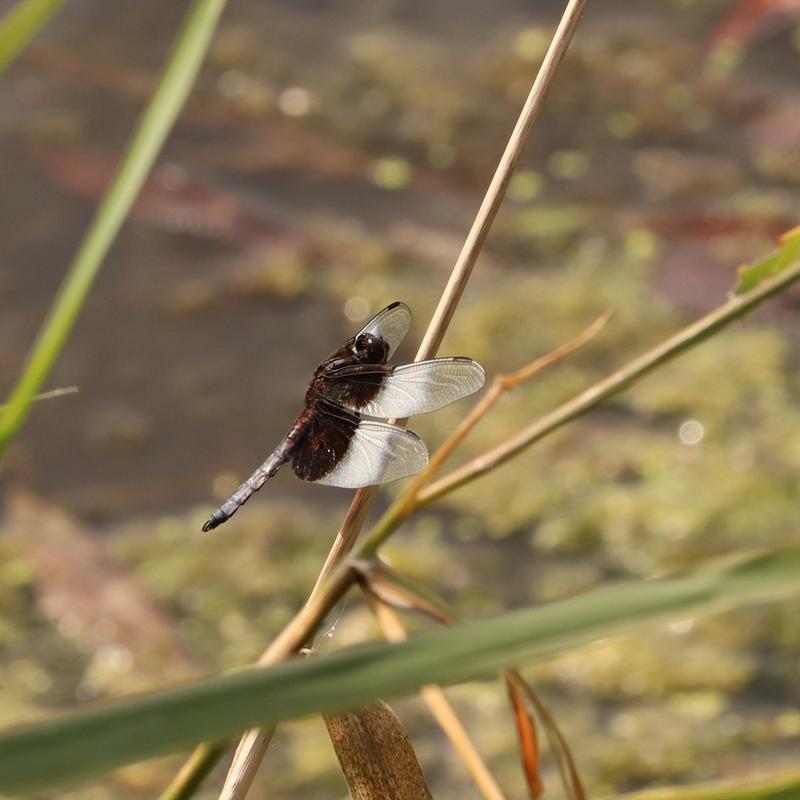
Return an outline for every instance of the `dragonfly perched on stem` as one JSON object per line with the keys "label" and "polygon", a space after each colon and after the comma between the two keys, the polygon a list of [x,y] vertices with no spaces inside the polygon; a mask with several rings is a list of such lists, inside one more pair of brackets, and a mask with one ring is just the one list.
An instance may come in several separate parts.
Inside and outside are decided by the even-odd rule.
{"label": "dragonfly perched on stem", "polygon": [[209,518],[203,526],[203,531],[209,531],[226,521],[287,462],[291,460],[294,473],[303,480],[350,489],[392,481],[421,471],[428,462],[426,445],[415,433],[397,425],[366,418],[401,419],[436,410],[479,390],[485,382],[484,370],[478,362],[466,357],[446,357],[396,366],[389,365],[388,361],[411,328],[411,312],[407,305],[398,301],[385,307],[355,335],[321,363],[314,374],[305,397],[305,407],[275,450],[229,497]]}

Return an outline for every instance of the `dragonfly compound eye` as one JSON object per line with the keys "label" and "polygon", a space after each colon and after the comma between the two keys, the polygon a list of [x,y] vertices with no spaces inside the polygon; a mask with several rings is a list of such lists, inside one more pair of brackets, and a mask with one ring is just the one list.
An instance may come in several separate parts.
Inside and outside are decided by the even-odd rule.
{"label": "dragonfly compound eye", "polygon": [[358,336],[355,343],[355,348],[357,353],[365,363],[377,364],[385,362],[388,355],[388,344],[383,338],[370,334],[366,333]]}

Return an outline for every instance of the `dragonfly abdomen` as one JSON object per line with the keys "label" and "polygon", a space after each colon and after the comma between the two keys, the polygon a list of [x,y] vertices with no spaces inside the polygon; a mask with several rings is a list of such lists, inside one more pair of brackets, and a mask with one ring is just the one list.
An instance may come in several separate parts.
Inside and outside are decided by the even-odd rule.
{"label": "dragonfly abdomen", "polygon": [[310,415],[309,411],[305,411],[300,416],[275,450],[228,498],[209,518],[201,529],[205,532],[212,530],[229,519],[253,494],[261,488],[266,481],[277,473],[283,464],[290,460],[306,432],[310,421]]}

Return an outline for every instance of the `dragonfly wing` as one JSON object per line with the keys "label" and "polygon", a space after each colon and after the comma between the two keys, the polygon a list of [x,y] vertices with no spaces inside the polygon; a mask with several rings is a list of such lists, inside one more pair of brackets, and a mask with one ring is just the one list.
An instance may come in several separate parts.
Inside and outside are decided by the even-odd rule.
{"label": "dragonfly wing", "polygon": [[392,481],[421,471],[428,462],[427,450],[421,439],[412,432],[396,426],[369,420],[358,420],[353,414],[351,419],[320,412],[293,461],[294,472],[301,479],[343,488],[357,488]]}
{"label": "dragonfly wing", "polygon": [[407,334],[411,324],[411,312],[408,306],[400,301],[396,301],[383,309],[365,325],[355,338],[362,334],[369,334],[380,337],[387,342],[389,349],[387,358],[390,358]]}
{"label": "dragonfly wing", "polygon": [[321,396],[337,405],[342,406],[353,411],[359,411],[367,405],[378,395],[385,380],[392,375],[393,368],[385,365],[354,365],[327,373],[319,388]]}
{"label": "dragonfly wing", "polygon": [[469,358],[453,357],[419,362],[395,367],[390,374],[384,376],[374,397],[360,407],[359,411],[370,416],[389,418],[405,418],[434,411],[477,391],[485,384],[485,374],[481,365]]}

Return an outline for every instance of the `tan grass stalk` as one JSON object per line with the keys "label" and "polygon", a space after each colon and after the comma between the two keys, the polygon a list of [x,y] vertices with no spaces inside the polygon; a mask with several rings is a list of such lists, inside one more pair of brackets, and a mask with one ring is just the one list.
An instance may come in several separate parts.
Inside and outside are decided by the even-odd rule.
{"label": "tan grass stalk", "polygon": [[[436,355],[502,202],[508,185],[541,111],[560,64],[571,41],[588,0],[569,0],[569,1],[501,158],[420,345],[414,361],[429,359]],[[377,487],[369,487],[357,491],[314,588],[317,591],[331,571],[353,548],[371,503],[377,491]]]}
{"label": "tan grass stalk", "polygon": [[[503,395],[547,368],[556,364],[573,353],[594,337],[605,325],[612,315],[607,311],[573,340],[534,360],[514,373],[498,376],[487,391],[431,457],[425,469],[415,477],[399,497],[386,511],[375,526],[376,531],[392,531],[420,505],[418,498],[446,460],[481,419],[490,411]],[[373,554],[378,543],[372,536],[370,540],[369,553]]]}
{"label": "tan grass stalk", "polygon": [[[421,694],[431,713],[450,741],[485,800],[504,800],[505,797],[442,688],[436,685],[422,687]],[[400,618],[391,606],[377,599],[372,604],[377,619],[386,638],[394,643],[407,640],[407,632]]]}
{"label": "tan grass stalk", "polygon": [[[541,111],[557,70],[578,25],[587,0],[569,0],[564,13],[471,228],[416,356],[417,361],[434,356],[439,347],[504,197],[508,184]],[[358,491],[349,509],[342,527],[336,538],[303,614],[317,597],[326,579],[346,555],[351,552],[376,491],[373,486]],[[251,765],[260,762],[266,749],[265,739],[249,734],[250,746],[238,748],[226,780],[226,786],[236,786],[235,790],[220,795],[220,800],[243,800],[256,771]],[[258,663],[275,663],[265,659],[274,648],[270,645]]]}
{"label": "tan grass stalk", "polygon": [[[684,329],[661,345],[595,385],[559,409],[570,409],[571,416],[557,425],[548,423],[548,428],[537,438],[542,438],[570,420],[585,413],[616,392],[600,391],[613,380],[617,390],[630,385],[651,371],[655,367],[703,341],[714,333],[738,319],[762,302],[800,280],[800,262],[772,279],[764,282],[750,292],[728,303]],[[335,571],[330,579],[287,625],[266,651],[259,663],[263,665],[273,665],[286,659],[311,636],[330,610],[359,577],[359,572],[345,564],[342,569]],[[381,526],[382,517],[358,552],[359,559],[369,559],[396,527]],[[550,421],[557,412],[559,420],[567,411],[558,410],[541,419]],[[617,385],[617,376],[625,376],[625,384]],[[454,486],[438,494],[454,490]],[[519,447],[513,455],[521,451]]]}
{"label": "tan grass stalk", "polygon": [[[800,279],[800,262],[771,279],[765,281],[751,291],[732,300],[681,331],[660,345],[598,383],[528,428],[538,431],[536,438],[517,447],[506,457],[511,458],[532,442],[542,438],[568,422],[580,416],[662,364],[703,341]],[[358,578],[358,572],[346,566],[334,573],[329,581],[318,591],[272,643],[259,662],[264,665],[279,663],[287,658],[307,641],[330,610]],[[369,558],[396,527],[382,526],[380,521],[359,551],[360,558]],[[439,497],[463,484],[446,479],[449,483],[446,487],[436,490]],[[492,464],[480,466],[481,474],[499,465],[499,460]]]}
{"label": "tan grass stalk", "polygon": [[800,264],[785,270],[774,278],[765,281],[748,293],[733,298],[728,302],[666,340],[531,424],[505,442],[466,463],[458,469],[423,489],[418,496],[418,507],[426,505],[503,464],[534,443],[566,424],[582,416],[601,402],[621,392],[631,384],[662,364],[703,341],[734,320],[743,316],[760,303],[783,290],[800,277]]}

